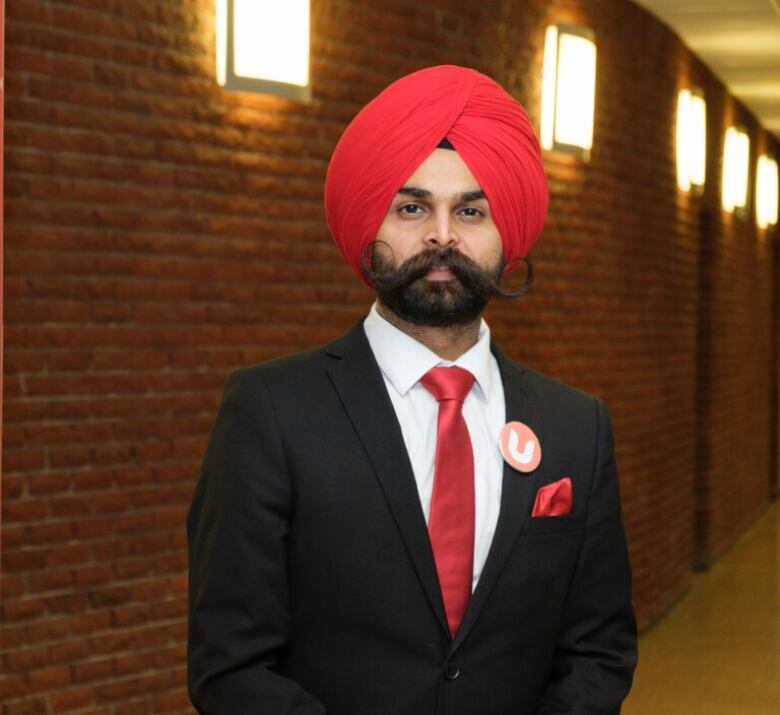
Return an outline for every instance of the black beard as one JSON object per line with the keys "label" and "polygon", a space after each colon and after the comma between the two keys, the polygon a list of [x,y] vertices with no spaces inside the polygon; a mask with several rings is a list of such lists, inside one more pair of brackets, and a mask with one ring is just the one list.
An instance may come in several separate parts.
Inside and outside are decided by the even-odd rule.
{"label": "black beard", "polygon": [[[425,249],[396,267],[391,258],[384,257],[379,250],[372,250],[371,270],[367,272],[375,287],[379,300],[398,317],[415,325],[445,327],[469,324],[478,318],[490,299],[501,295],[502,291],[498,284],[504,265],[502,258],[494,267],[486,269],[455,249]],[[449,269],[454,277],[445,281],[431,281],[424,277],[434,269]]]}

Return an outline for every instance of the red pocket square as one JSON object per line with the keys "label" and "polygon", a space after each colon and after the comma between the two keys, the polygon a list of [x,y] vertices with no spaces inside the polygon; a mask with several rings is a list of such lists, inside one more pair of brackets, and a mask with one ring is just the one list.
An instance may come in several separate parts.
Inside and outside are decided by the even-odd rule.
{"label": "red pocket square", "polygon": [[572,505],[572,486],[570,478],[565,477],[557,481],[541,487],[537,493],[531,517],[550,516],[562,516],[570,513]]}

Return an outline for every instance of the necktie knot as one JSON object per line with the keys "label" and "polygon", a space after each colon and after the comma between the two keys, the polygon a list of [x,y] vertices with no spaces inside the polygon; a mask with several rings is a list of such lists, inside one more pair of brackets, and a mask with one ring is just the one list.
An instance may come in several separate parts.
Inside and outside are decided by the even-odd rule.
{"label": "necktie knot", "polygon": [[462,368],[454,366],[451,367],[435,367],[431,369],[419,380],[433,395],[437,401],[450,400],[456,400],[462,403],[470,390],[475,378],[473,374]]}

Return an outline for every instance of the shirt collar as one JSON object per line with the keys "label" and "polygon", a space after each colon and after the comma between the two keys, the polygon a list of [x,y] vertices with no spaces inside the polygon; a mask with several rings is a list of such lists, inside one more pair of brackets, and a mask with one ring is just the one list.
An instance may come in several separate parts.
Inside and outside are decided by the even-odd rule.
{"label": "shirt collar", "polygon": [[364,329],[373,353],[382,372],[401,395],[405,395],[412,386],[416,384],[427,371],[436,366],[456,366],[466,369],[475,376],[475,380],[486,400],[490,398],[492,382],[491,360],[494,359],[490,350],[490,330],[485,320],[481,318],[477,342],[454,361],[444,360],[416,339],[397,328],[378,313],[375,302],[364,322]]}

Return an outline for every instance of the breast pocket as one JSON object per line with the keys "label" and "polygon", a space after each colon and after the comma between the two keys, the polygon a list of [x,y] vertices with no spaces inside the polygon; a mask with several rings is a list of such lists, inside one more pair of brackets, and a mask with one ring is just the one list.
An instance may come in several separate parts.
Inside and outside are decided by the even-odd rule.
{"label": "breast pocket", "polygon": [[576,514],[561,516],[537,517],[528,517],[521,525],[520,536],[542,535],[573,534],[581,530],[584,524],[585,516],[585,512]]}
{"label": "breast pocket", "polygon": [[550,609],[549,613],[556,614],[561,607],[579,553],[586,514],[579,513],[573,515],[550,517],[529,517],[521,522],[519,534],[500,580],[501,589],[505,591],[505,598],[516,603],[519,613],[532,613],[542,609]]}

